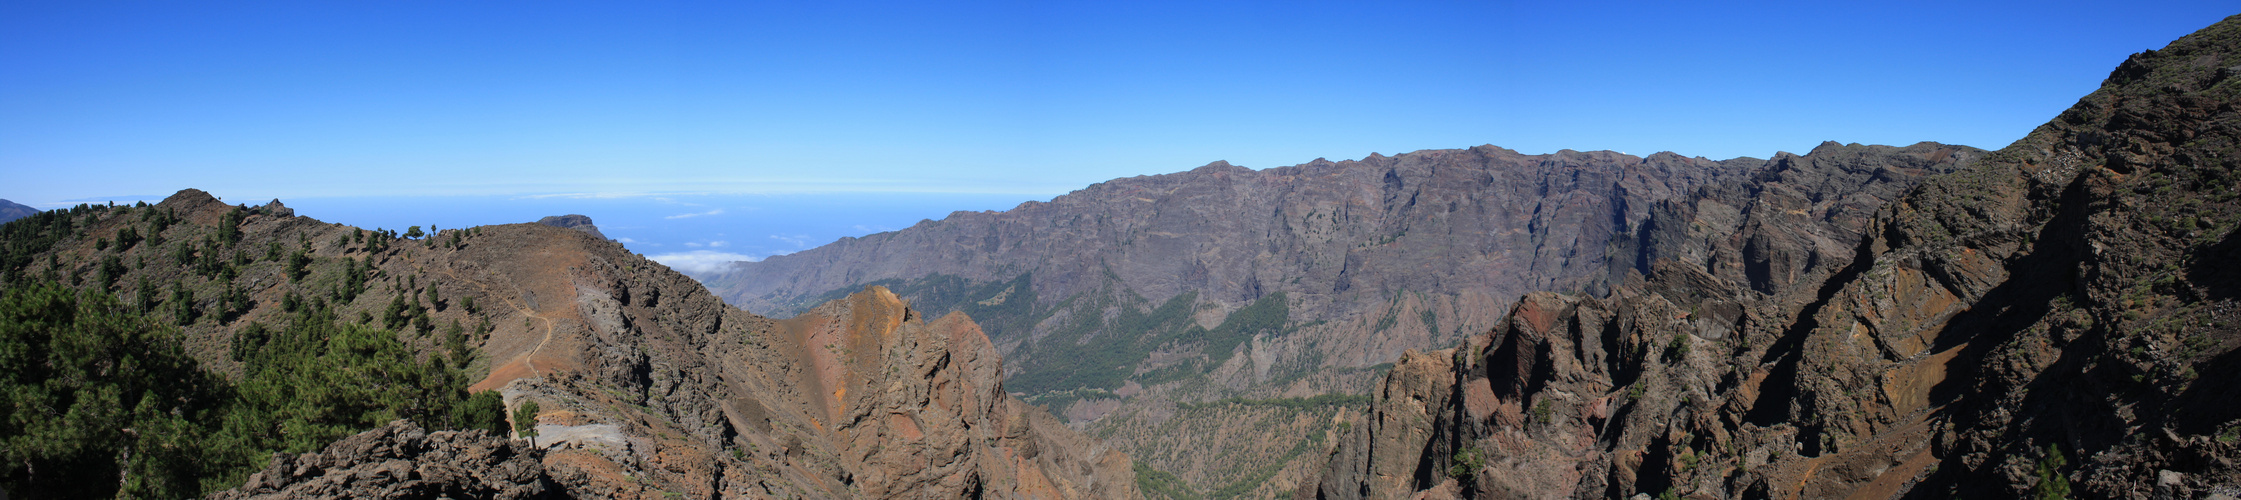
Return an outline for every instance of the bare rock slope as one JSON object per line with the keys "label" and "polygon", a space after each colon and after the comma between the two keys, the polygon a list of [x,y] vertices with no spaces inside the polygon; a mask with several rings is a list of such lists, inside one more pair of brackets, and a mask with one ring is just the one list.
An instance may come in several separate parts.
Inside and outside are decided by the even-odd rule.
{"label": "bare rock slope", "polygon": [[[1390,361],[1405,351],[1443,348],[1495,327],[1517,296],[1536,290],[1603,290],[1666,259],[1695,263],[1755,290],[1770,290],[1800,279],[1817,266],[1846,258],[1874,210],[1926,176],[1953,170],[1983,154],[1974,148],[1927,143],[1906,147],[1826,143],[1807,154],[1715,161],[1666,153],[1637,157],[1606,151],[1524,155],[1490,145],[1251,171],[1219,162],[1186,172],[1115,180],[1003,212],[972,212],[734,267],[708,285],[728,301],[754,311],[792,311],[870,284],[885,285],[926,311],[965,311],[983,323],[1008,361],[1008,385],[1200,493],[1287,491],[1310,476],[1329,445],[1317,439],[1357,412]],[[1761,237],[1683,245],[1662,242],[1748,232]],[[1662,210],[1702,223],[1644,225]],[[1699,203],[1671,204],[1707,188]],[[1816,232],[1759,231],[1795,226]]]}
{"label": "bare rock slope", "polygon": [[961,314],[926,321],[884,289],[872,288],[779,322],[727,307],[686,277],[586,233],[532,224],[488,227],[449,252],[432,252],[414,267],[454,297],[481,296],[502,318],[486,346],[495,366],[478,387],[503,388],[511,401],[540,400],[551,431],[614,426],[621,439],[560,442],[544,463],[569,494],[628,497],[679,491],[691,495],[810,497],[962,497],[984,495],[1054,498],[1125,498],[1135,496],[1128,460],[1033,410],[1001,390],[1000,361],[978,326]]}
{"label": "bare rock slope", "polygon": [[1936,176],[1868,216],[1806,223],[1820,205],[1801,205],[1792,179],[1761,177],[1737,189],[1700,191],[1692,200],[1661,207],[1625,247],[1639,260],[1607,297],[1529,294],[1493,330],[1454,349],[1407,354],[1385,381],[1363,424],[1337,447],[1319,479],[1297,491],[1300,498],[1607,498],[1667,494],[1690,498],[1982,498],[2072,494],[2097,498],[2199,498],[2231,491],[2241,480],[2241,409],[2230,396],[2241,383],[2241,249],[2241,172],[2241,15],[2122,62],[2097,91],[2026,137],[1959,172]]}
{"label": "bare rock slope", "polygon": [[783,321],[757,316],[726,305],[695,281],[586,231],[532,223],[450,229],[416,240],[300,217],[276,203],[256,208],[229,205],[191,188],[152,206],[74,210],[55,219],[66,230],[18,268],[1,270],[10,279],[55,281],[148,301],[168,287],[161,315],[179,325],[187,352],[210,370],[239,376],[244,333],[292,321],[291,312],[312,303],[357,326],[396,329],[419,365],[464,366],[473,390],[500,390],[509,414],[529,401],[539,405],[537,446],[474,433],[426,432],[402,423],[367,431],[308,454],[276,457],[261,474],[221,497],[279,497],[892,498],[1136,498],[1131,460],[1005,392],[999,356],[977,324],[961,313],[925,318],[883,288],[866,288]]}

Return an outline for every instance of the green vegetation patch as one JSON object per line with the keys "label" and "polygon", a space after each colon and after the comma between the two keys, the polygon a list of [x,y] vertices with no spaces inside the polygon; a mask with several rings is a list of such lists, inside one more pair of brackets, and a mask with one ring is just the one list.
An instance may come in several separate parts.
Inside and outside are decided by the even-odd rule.
{"label": "green vegetation patch", "polygon": [[276,452],[301,453],[401,417],[431,429],[504,429],[503,410],[495,392],[468,395],[464,374],[448,367],[439,353],[423,361],[391,331],[340,322],[324,298],[312,298],[277,329],[253,323],[238,333],[230,354],[243,363],[244,375],[233,383],[204,370],[184,349],[177,329],[146,317],[100,290],[78,291],[53,283],[14,283],[0,297],[0,409],[0,488],[20,498],[192,497],[237,485]]}
{"label": "green vegetation patch", "polygon": [[[1032,275],[1024,273],[1007,280],[979,282],[955,275],[935,274],[908,280],[886,279],[834,290],[803,300],[804,307],[844,297],[867,286],[882,286],[911,301],[912,308],[933,317],[957,310],[970,316],[992,339],[1000,342],[1025,336],[1040,324],[1060,318],[1044,336],[1027,342],[1013,355],[1022,362],[1007,374],[1006,387],[1031,394],[1088,389],[1117,389],[1130,379],[1156,349],[1197,347],[1206,359],[1181,362],[1142,375],[1138,381],[1148,385],[1190,379],[1227,360],[1239,346],[1257,335],[1279,335],[1293,331],[1287,298],[1282,291],[1258,299],[1237,310],[1211,330],[1192,321],[1200,301],[1197,291],[1187,291],[1155,304],[1120,287],[1112,276],[1103,289],[1071,296],[1052,304],[1043,304],[1034,289]],[[1058,409],[1071,401],[1054,399],[1048,407]]]}
{"label": "green vegetation patch", "polygon": [[1163,498],[1173,500],[1195,500],[1203,497],[1197,494],[1195,490],[1179,477],[1167,472],[1155,469],[1141,461],[1135,461],[1133,465],[1139,490],[1148,498]]}
{"label": "green vegetation patch", "polygon": [[1295,409],[1306,409],[1343,406],[1350,407],[1367,406],[1375,400],[1370,395],[1325,394],[1305,398],[1275,398],[1265,399],[1227,398],[1206,403],[1182,403],[1180,406],[1186,409],[1205,409],[1226,405],[1259,406]]}

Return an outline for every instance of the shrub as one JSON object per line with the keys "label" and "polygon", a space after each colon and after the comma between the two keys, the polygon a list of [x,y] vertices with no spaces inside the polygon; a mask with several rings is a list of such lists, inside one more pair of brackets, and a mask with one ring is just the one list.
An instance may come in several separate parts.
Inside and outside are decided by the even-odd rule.
{"label": "shrub", "polygon": [[1689,336],[1685,333],[1675,333],[1669,342],[1666,351],[1666,355],[1669,361],[1685,359],[1690,352],[1691,346],[1689,340]]}
{"label": "shrub", "polygon": [[1447,473],[1451,478],[1464,479],[1474,477],[1477,471],[1484,467],[1485,462],[1482,452],[1474,447],[1467,446],[1456,451],[1452,458],[1451,465]]}

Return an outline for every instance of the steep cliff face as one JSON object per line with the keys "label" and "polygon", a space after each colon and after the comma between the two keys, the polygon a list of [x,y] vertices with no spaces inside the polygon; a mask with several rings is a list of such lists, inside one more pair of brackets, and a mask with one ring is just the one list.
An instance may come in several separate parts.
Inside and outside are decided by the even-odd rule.
{"label": "steep cliff face", "polygon": [[536,223],[558,227],[583,231],[595,237],[602,239],[607,239],[596,227],[588,216],[577,214],[568,214],[570,215],[549,216],[539,219]]}
{"label": "steep cliff face", "polygon": [[[1006,283],[966,303],[1024,298],[1043,306],[1091,296],[1129,296],[1153,305],[1192,292],[1196,303],[1223,313],[1281,291],[1301,321],[1349,319],[1381,312],[1395,292],[1414,291],[1452,296],[1465,291],[1509,298],[1529,290],[1570,287],[1603,268],[1601,250],[1612,231],[1635,226],[1651,202],[1708,182],[1740,175],[1761,163],[1750,158],[1718,162],[1669,154],[1640,158],[1609,152],[1522,155],[1496,146],[1461,150],[1434,150],[1340,162],[1325,161],[1256,171],[1217,162],[1189,172],[1112,180],[1042,203],[1030,202],[1005,212],[960,212],[904,230],[842,240],[808,251],[735,265],[727,275],[710,281],[712,291],[747,310],[786,314],[871,282],[948,276],[969,284]],[[1051,334],[1046,312],[992,336],[1012,344]],[[1340,361],[1357,366],[1375,364],[1408,347],[1452,338],[1451,328],[1427,334],[1405,346],[1378,346],[1379,353]],[[920,302],[959,302],[927,293],[905,293]],[[1455,313],[1441,312],[1451,326]]]}
{"label": "steep cliff face", "polygon": [[[1362,425],[1337,448],[1319,481],[1298,491],[1300,498],[1505,497],[1621,497],[1642,493],[1708,498],[2001,497],[2072,491],[2091,497],[2197,498],[2241,482],[2241,406],[2231,405],[2240,340],[2234,227],[2241,224],[2240,166],[2241,16],[2123,62],[2100,89],[2024,139],[1958,172],[1936,176],[1854,224],[1750,223],[1776,211],[1754,209],[1734,231],[1676,232],[1725,211],[1660,207],[1636,239],[1613,247],[1637,256],[1642,275],[1600,298],[1534,294],[1519,302],[1499,327],[1454,349],[1403,357]],[[1751,206],[1793,206],[1761,174],[1742,191],[1704,190],[1690,204],[1745,191]]]}
{"label": "steep cliff face", "polygon": [[[1847,255],[1872,210],[1926,175],[1949,171],[1983,153],[1971,148],[1926,143],[1904,148],[1829,143],[1806,155],[1715,161],[1663,153],[1644,158],[1606,152],[1524,155],[1494,147],[1428,151],[1254,171],[1219,163],[1183,173],[1115,180],[1005,212],[957,213],[946,219],[739,266],[709,287],[747,309],[783,311],[870,283],[886,285],[925,311],[962,310],[981,320],[1007,358],[1011,387],[1201,491],[1286,491],[1309,477],[1325,446],[1299,447],[1298,435],[1321,436],[1362,406],[1350,399],[1324,399],[1319,406],[1288,398],[1369,393],[1389,360],[1406,350],[1445,347],[1495,326],[1514,297],[1533,290],[1605,289],[1663,259],[1682,259],[1768,287],[1802,279],[1813,267]],[[1759,229],[1792,225],[1814,227],[1810,236]],[[1233,451],[1215,457],[1192,451],[1216,444]],[[1644,225],[1659,210],[1674,222],[1663,226]],[[1715,186],[1685,205],[1665,202]],[[1701,241],[1692,247],[1658,242]]]}
{"label": "steep cliff face", "polygon": [[662,494],[816,497],[969,496],[989,494],[1052,498],[1127,498],[1135,496],[1129,462],[1002,391],[999,358],[977,326],[963,315],[951,314],[929,322],[884,289],[871,288],[779,322],[727,307],[687,278],[585,233],[529,223],[486,228],[452,253],[432,254],[417,268],[458,297],[478,296],[503,314],[486,348],[497,365],[477,387],[503,388],[512,403],[534,399],[546,410],[540,432],[555,450],[544,459],[548,470],[568,493],[598,496],[655,496]]}
{"label": "steep cliff face", "polygon": [[[187,351],[212,370],[240,376],[243,350],[271,327],[286,328],[297,310],[331,308],[338,321],[396,330],[411,365],[465,366],[473,389],[502,391],[507,412],[537,402],[535,447],[474,432],[424,432],[407,422],[369,431],[312,453],[276,458],[263,473],[225,496],[346,497],[373,495],[620,497],[874,498],[897,497],[1136,498],[1132,462],[1003,391],[1000,357],[976,324],[960,313],[927,320],[883,288],[869,288],[786,320],[772,320],[727,306],[694,281],[585,231],[531,223],[447,230],[416,241],[290,215],[277,204],[252,209],[227,205],[200,191],[186,190],[155,206],[80,211],[40,255],[5,273],[9,280],[48,280],[152,300],[158,288],[172,289],[159,314],[179,324]],[[112,244],[106,237],[129,229],[147,238],[134,245]]]}

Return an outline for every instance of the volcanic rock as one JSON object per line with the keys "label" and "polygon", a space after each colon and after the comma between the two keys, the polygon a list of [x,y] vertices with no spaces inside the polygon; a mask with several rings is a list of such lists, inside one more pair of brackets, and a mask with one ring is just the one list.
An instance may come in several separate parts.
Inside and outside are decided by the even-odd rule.
{"label": "volcanic rock", "polygon": [[401,420],[331,443],[321,451],[296,455],[276,454],[263,471],[254,474],[238,488],[212,494],[211,499],[391,498],[395,499],[476,498],[509,499],[559,498],[557,488],[544,474],[540,450],[478,430],[427,432],[407,420]]}
{"label": "volcanic rock", "polygon": [[2100,89],[2018,142],[1953,173],[1935,176],[1863,217],[1830,217],[1829,199],[1771,185],[1800,179],[1760,176],[1736,190],[1709,189],[1656,211],[1635,238],[1613,246],[1638,258],[1606,297],[1534,295],[1519,303],[1499,327],[1454,349],[1404,358],[1393,371],[1363,427],[1336,449],[1319,480],[1298,490],[1297,498],[1400,498],[1451,491],[1478,497],[1588,498],[1665,494],[1693,498],[2012,498],[2054,493],[2061,482],[2080,496],[2099,498],[2194,498],[2220,494],[2241,483],[2241,410],[2229,397],[2241,383],[2241,273],[2234,227],[2241,226],[2239,90],[2229,68],[2241,59],[2241,15],[2120,64]]}

